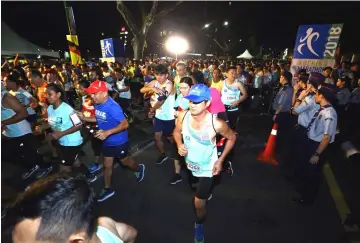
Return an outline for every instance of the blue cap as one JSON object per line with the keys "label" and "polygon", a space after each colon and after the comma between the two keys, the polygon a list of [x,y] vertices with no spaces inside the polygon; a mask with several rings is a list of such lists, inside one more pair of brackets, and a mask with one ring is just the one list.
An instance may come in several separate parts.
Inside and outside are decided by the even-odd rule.
{"label": "blue cap", "polygon": [[206,85],[202,84],[197,84],[193,86],[192,87],[190,90],[189,95],[188,95],[183,98],[190,100],[188,101],[197,102],[201,102],[205,100],[211,100],[211,94],[210,90]]}

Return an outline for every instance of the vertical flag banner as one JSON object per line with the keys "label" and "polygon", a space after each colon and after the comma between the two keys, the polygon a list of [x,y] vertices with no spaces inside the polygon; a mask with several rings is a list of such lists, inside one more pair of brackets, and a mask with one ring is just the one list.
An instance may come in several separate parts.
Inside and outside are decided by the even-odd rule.
{"label": "vertical flag banner", "polygon": [[73,65],[82,64],[83,64],[81,57],[80,51],[79,48],[79,44],[77,35],[66,35],[66,36],[68,43],[70,53],[71,61]]}
{"label": "vertical flag banner", "polygon": [[322,72],[323,68],[328,66],[333,67],[335,63],[336,56],[336,52],[341,34],[343,29],[343,24],[325,24],[321,25],[303,25],[299,26],[297,34],[293,57],[290,70],[294,76],[300,70],[305,68],[308,73],[313,72]]}
{"label": "vertical flag banner", "polygon": [[102,55],[102,61],[111,62],[115,62],[115,60],[119,58],[123,58],[125,54],[124,49],[124,41],[119,38],[110,38],[106,39],[100,40],[101,51]]}

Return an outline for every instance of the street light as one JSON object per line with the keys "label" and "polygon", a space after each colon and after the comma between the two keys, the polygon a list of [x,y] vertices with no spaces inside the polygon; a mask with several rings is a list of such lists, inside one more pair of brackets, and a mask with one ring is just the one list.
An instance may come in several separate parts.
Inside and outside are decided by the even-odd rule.
{"label": "street light", "polygon": [[186,39],[179,37],[177,37],[173,36],[175,37],[170,37],[166,42],[166,49],[170,52],[174,53],[176,56],[176,61],[177,59],[178,54],[181,54],[185,52],[188,48],[188,43]]}
{"label": "street light", "polygon": [[204,28],[207,28],[211,25],[208,23],[206,24],[205,24]]}
{"label": "street light", "polygon": [[226,22],[225,20],[224,25],[227,26],[228,24],[227,20]]}

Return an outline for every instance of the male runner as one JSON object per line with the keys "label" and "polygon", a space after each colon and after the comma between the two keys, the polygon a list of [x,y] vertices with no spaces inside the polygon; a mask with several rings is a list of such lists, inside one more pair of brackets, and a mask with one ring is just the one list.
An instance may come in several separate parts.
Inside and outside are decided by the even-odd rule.
{"label": "male runner", "polygon": [[175,112],[174,108],[175,102],[174,86],[172,82],[168,78],[169,74],[168,70],[165,65],[159,64],[154,69],[156,80],[151,81],[148,85],[143,87],[139,92],[146,94],[152,94],[150,101],[152,107],[149,112],[149,118],[151,118],[155,115],[154,121],[155,139],[156,145],[161,155],[159,157],[156,162],[157,164],[161,164],[168,159],[167,155],[165,154],[164,145],[162,139],[163,134],[172,143],[172,133],[175,126]]}
{"label": "male runner", "polygon": [[[203,84],[193,85],[190,91],[189,95],[185,97],[190,101],[190,112],[187,111],[179,112],[174,133],[174,138],[178,148],[178,152],[181,156],[185,156],[187,166],[194,176],[199,178],[199,183],[194,200],[194,204],[196,211],[195,236],[195,242],[204,242],[203,224],[206,216],[206,202],[212,188],[213,180],[213,176],[220,174],[223,168],[223,164],[226,157],[232,149],[236,141],[236,137],[234,133],[228,126],[226,122],[212,115],[207,109],[211,101],[211,93],[208,87]],[[216,139],[218,133],[227,139],[223,152],[220,157],[217,156]]]}
{"label": "male runner", "polygon": [[104,141],[103,143],[102,152],[104,156],[104,173],[105,187],[100,194],[98,200],[100,202],[109,198],[116,193],[110,188],[111,184],[112,173],[114,157],[116,157],[124,165],[135,171],[137,182],[141,182],[144,177],[145,166],[142,164],[137,164],[132,158],[128,157],[129,145],[127,129],[129,125],[120,106],[108,95],[108,90],[105,82],[96,80],[84,91],[90,94],[95,104],[95,117],[86,117],[81,113],[77,113],[82,120],[89,122],[97,122],[98,126],[100,130],[95,134],[95,137]]}

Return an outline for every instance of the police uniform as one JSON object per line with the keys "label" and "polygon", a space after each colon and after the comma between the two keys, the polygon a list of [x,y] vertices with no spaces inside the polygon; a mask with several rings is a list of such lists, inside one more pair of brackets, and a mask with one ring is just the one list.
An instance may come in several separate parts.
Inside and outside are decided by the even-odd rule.
{"label": "police uniform", "polygon": [[[297,145],[301,148],[302,152],[297,155],[298,165],[296,169],[299,176],[298,189],[297,191],[302,195],[301,199],[296,199],[293,201],[303,205],[310,205],[314,203],[317,193],[321,183],[321,177],[323,165],[326,161],[326,148],[321,154],[317,154],[317,150],[325,134],[331,137],[329,143],[333,143],[335,139],[337,123],[337,115],[335,110],[331,104],[329,104],[319,108],[315,113],[307,127],[307,139],[301,142]],[[319,90],[327,93],[324,96],[328,102],[331,97],[335,98],[336,89],[334,85],[328,84],[323,84]],[[310,160],[313,156],[319,156],[319,161],[315,164],[311,164]]]}

